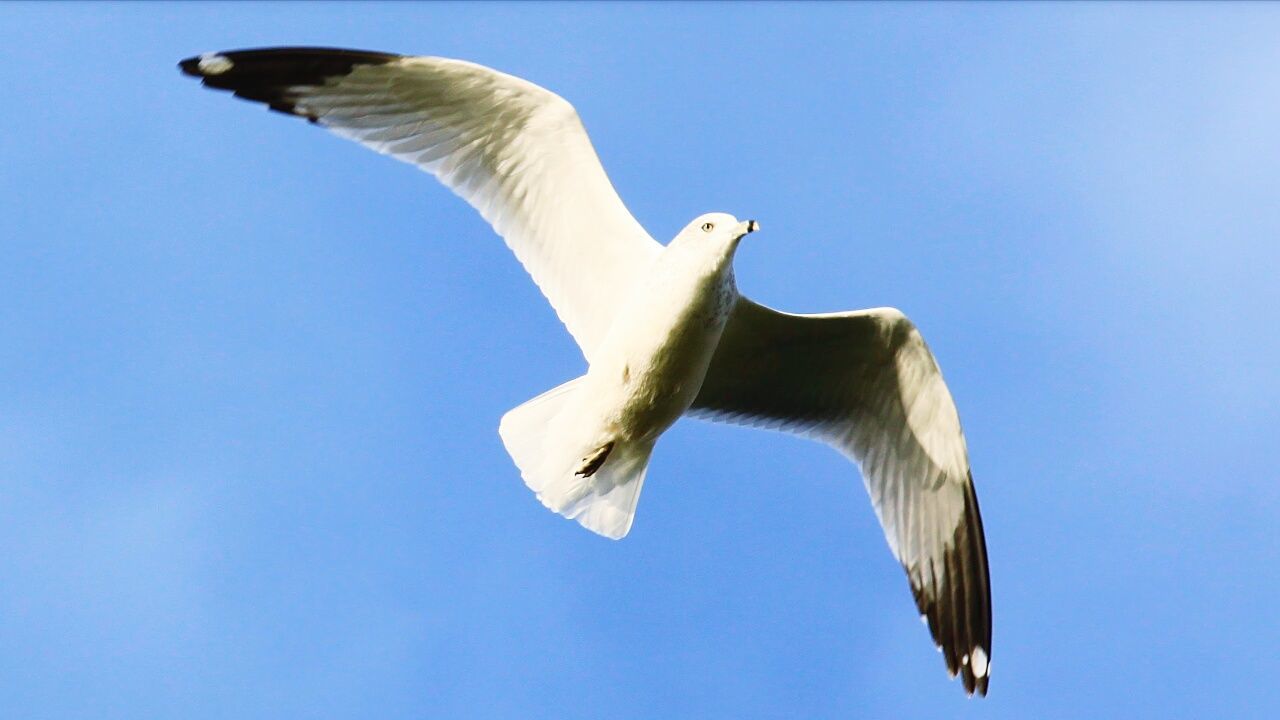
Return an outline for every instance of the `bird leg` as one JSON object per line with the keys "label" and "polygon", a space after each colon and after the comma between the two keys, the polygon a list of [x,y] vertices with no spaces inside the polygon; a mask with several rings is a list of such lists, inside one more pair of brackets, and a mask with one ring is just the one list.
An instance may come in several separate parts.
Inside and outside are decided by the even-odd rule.
{"label": "bird leg", "polygon": [[614,441],[609,441],[584,458],[579,468],[575,471],[575,475],[586,478],[593,475],[603,466],[614,446]]}

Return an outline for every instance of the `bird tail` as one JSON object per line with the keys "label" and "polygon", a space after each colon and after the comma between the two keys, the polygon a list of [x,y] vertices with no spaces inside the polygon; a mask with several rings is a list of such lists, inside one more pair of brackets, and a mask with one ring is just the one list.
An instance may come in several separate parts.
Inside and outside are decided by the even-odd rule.
{"label": "bird tail", "polygon": [[652,442],[640,444],[610,441],[605,443],[584,443],[571,431],[573,418],[559,418],[584,378],[580,377],[547,391],[506,413],[500,422],[499,433],[506,449],[519,469],[525,483],[549,509],[578,522],[589,530],[612,539],[621,539],[630,530],[653,446]]}

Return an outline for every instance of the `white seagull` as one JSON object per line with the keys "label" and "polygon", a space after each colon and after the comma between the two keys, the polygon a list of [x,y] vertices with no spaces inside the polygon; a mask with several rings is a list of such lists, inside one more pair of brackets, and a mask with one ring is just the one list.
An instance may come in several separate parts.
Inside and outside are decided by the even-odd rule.
{"label": "white seagull", "polygon": [[613,188],[572,105],[541,86],[476,64],[452,59],[324,48],[272,48],[202,54],[182,61],[179,69],[212,87],[299,117],[429,172],[481,213],[518,257],[579,345],[590,367],[586,374],[539,395],[504,415],[498,433],[525,481],[546,507],[615,540],[628,534],[653,447],[661,434],[684,414],[789,431],[825,441],[857,463],[891,549],[906,571],[917,605],[952,675],[961,674],[966,692],[987,694],[991,653],[991,606],[985,540],[958,413],[932,354],[912,322],[893,308],[800,316],[770,309],[738,294],[731,264],[740,240],[759,226],[720,212],[695,218],[664,248],[630,214]]}

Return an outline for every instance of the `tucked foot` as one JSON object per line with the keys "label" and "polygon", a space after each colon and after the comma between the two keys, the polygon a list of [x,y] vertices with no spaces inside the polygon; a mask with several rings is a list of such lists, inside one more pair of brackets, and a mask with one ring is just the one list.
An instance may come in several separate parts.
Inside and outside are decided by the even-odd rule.
{"label": "tucked foot", "polygon": [[614,446],[614,441],[609,441],[584,458],[579,468],[575,471],[575,475],[586,478],[593,475],[603,466]]}

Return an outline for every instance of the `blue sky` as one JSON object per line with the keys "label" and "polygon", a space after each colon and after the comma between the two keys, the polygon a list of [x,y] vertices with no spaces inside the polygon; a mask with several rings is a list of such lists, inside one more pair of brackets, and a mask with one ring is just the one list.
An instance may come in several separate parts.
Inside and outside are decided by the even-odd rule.
{"label": "blue sky", "polygon": [[[1280,492],[1273,456],[1280,420],[1280,132],[1280,8],[1273,5],[538,5],[2,5],[0,20],[0,500],[0,697],[10,718],[611,718],[1262,717],[1279,705]],[[319,44],[467,58],[542,83],[575,103],[615,184],[637,218],[663,242],[698,213],[719,209],[763,223],[735,262],[740,289],[765,304],[805,313],[893,304],[913,316],[938,356],[962,414],[986,523],[996,613],[991,696],[967,701],[918,624],[905,580],[886,548],[855,469],[828,448],[787,436],[682,420],[659,444],[633,532],[614,544],[546,512],[522,485],[495,432],[502,412],[584,370],[580,354],[517,263],[473,211],[419,171],[181,78],[174,63],[200,51],[281,44]]]}

